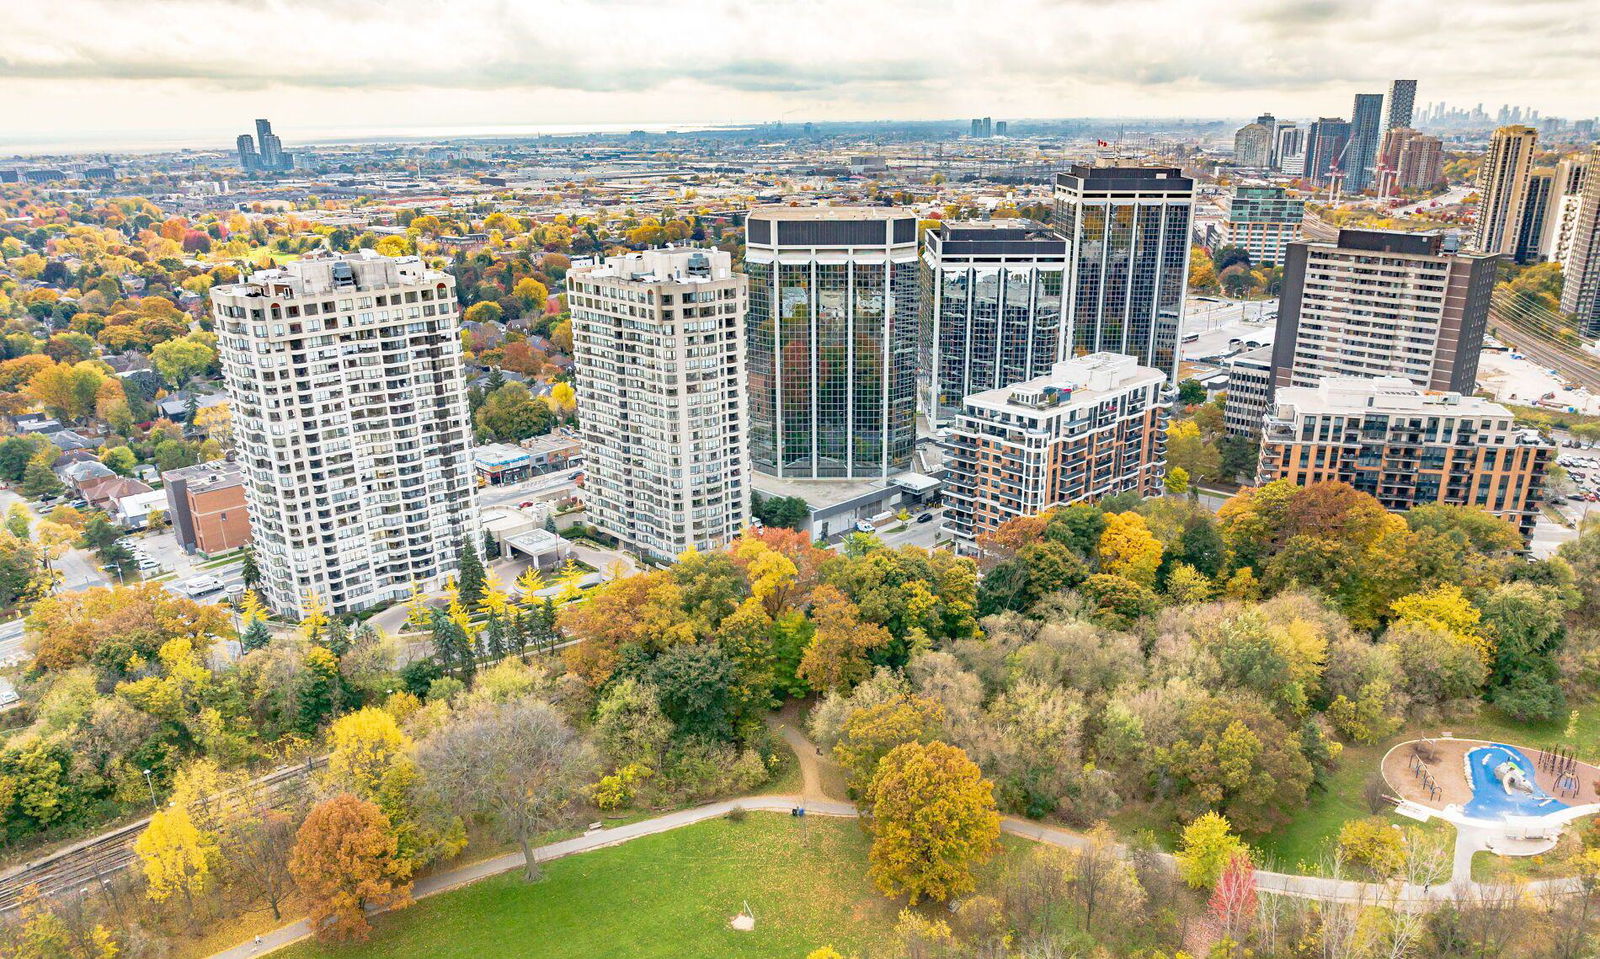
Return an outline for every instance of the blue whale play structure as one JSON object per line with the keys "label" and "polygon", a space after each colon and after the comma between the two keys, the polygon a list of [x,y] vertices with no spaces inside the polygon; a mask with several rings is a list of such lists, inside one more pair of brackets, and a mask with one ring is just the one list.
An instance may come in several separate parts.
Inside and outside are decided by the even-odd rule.
{"label": "blue whale play structure", "polygon": [[1464,757],[1467,775],[1472,788],[1472,798],[1463,809],[1465,814],[1477,819],[1500,820],[1510,816],[1538,817],[1564,810],[1568,806],[1548,795],[1537,784],[1534,764],[1517,748],[1497,743],[1471,750]]}

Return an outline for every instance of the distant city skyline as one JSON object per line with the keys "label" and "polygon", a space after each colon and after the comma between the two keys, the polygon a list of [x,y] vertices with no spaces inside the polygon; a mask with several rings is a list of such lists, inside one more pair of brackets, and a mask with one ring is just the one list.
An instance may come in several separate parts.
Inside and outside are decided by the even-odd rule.
{"label": "distant city skyline", "polygon": [[1247,0],[1223,13],[1193,0],[1132,0],[1108,17],[1094,0],[1011,0],[1000,10],[973,1],[931,6],[896,0],[866,4],[841,0],[779,0],[757,9],[731,0],[709,0],[697,11],[630,0],[571,0],[535,6],[504,0],[462,0],[445,8],[420,0],[329,5],[311,0],[156,0],[135,6],[103,0],[20,1],[0,9],[0,80],[7,88],[7,122],[0,149],[210,141],[227,148],[243,119],[272,116],[289,141],[334,137],[346,124],[379,134],[429,126],[696,126],[734,123],[1091,116],[1229,118],[1269,111],[1284,117],[1340,116],[1354,91],[1382,91],[1394,76],[1417,77],[1428,100],[1526,104],[1546,115],[1587,116],[1600,67],[1592,32],[1568,28],[1592,10],[1592,0],[1449,5],[1437,0],[1391,5],[1362,0]]}

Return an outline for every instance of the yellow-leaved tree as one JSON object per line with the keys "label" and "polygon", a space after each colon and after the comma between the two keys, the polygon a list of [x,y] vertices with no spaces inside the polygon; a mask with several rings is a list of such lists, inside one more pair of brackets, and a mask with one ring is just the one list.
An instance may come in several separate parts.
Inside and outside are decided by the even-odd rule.
{"label": "yellow-leaved tree", "polygon": [[328,779],[339,787],[369,801],[374,801],[384,777],[397,758],[411,748],[411,740],[400,728],[393,714],[383,708],[367,707],[341,717],[329,727],[328,742],[330,747]]}
{"label": "yellow-leaved tree", "polygon": [[889,896],[907,895],[913,905],[925,897],[942,901],[975,889],[973,867],[989,860],[999,836],[999,818],[991,784],[962,749],[936,741],[902,743],[882,757],[864,798],[871,810],[870,829],[873,835],[869,872],[880,890]]}
{"label": "yellow-leaved tree", "polygon": [[1103,572],[1122,576],[1147,587],[1153,587],[1164,549],[1160,542],[1149,530],[1142,516],[1131,512],[1107,514],[1105,520],[1106,524],[1098,543],[1099,566]]}
{"label": "yellow-leaved tree", "polygon": [[1454,585],[1442,585],[1430,590],[1412,594],[1396,600],[1391,607],[1399,622],[1415,623],[1446,632],[1459,642],[1474,649],[1482,662],[1487,663],[1492,659],[1493,649],[1491,642],[1481,627],[1481,613],[1466,597],[1460,588]]}
{"label": "yellow-leaved tree", "polygon": [[186,806],[176,804],[152,815],[149,826],[137,839],[134,847],[147,883],[147,894],[152,901],[163,902],[181,894],[192,915],[195,895],[203,891],[209,879],[216,851],[215,839],[201,832],[195,824]]}

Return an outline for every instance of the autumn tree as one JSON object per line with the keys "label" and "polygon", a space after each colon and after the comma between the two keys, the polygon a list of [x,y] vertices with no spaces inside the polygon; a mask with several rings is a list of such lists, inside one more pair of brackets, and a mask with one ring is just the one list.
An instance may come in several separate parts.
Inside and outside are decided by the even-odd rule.
{"label": "autumn tree", "polygon": [[148,826],[139,836],[134,845],[147,886],[147,895],[160,904],[181,893],[189,913],[193,914],[195,895],[205,888],[211,876],[217,852],[215,837],[203,833],[198,829],[185,805],[178,804],[152,814]]}
{"label": "autumn tree", "polygon": [[344,792],[314,806],[299,829],[288,866],[305,901],[311,928],[319,938],[331,941],[362,940],[371,930],[364,911],[369,907],[392,907],[408,903],[409,866],[396,856],[397,841],[389,820],[376,805]]}
{"label": "autumn tree", "polygon": [[889,896],[908,895],[913,905],[925,897],[942,901],[969,892],[976,886],[972,868],[988,860],[999,837],[999,819],[990,782],[960,748],[936,741],[929,743],[908,742],[896,747],[883,757],[865,794],[872,813],[868,826],[873,836],[869,872],[880,890]]}
{"label": "autumn tree", "polygon": [[1248,849],[1240,839],[1232,833],[1229,821],[1218,813],[1205,813],[1184,826],[1178,851],[1173,855],[1180,875],[1192,888],[1214,888],[1230,861],[1240,854],[1248,855]]}
{"label": "autumn tree", "polygon": [[871,780],[882,757],[899,745],[909,742],[931,742],[936,736],[943,718],[943,709],[939,704],[925,697],[906,695],[884,703],[877,703],[852,711],[847,717],[833,750],[834,757],[846,774],[848,787],[853,794],[859,794]]}
{"label": "autumn tree", "polygon": [[267,904],[276,919],[282,919],[282,907],[295,887],[289,864],[296,840],[296,826],[288,812],[272,808],[263,802],[254,804],[227,819],[223,835],[224,848],[223,867],[233,887],[242,891],[254,902]]}
{"label": "autumn tree", "polygon": [[1098,554],[1102,572],[1124,577],[1148,588],[1154,585],[1156,573],[1161,563],[1163,547],[1150,531],[1143,517],[1136,512],[1111,513],[1105,517],[1106,525],[1098,544]]}
{"label": "autumn tree", "polygon": [[27,620],[27,633],[34,648],[36,669],[62,670],[87,661],[115,671],[125,669],[135,656],[146,662],[154,659],[162,646],[174,638],[186,638],[196,651],[206,651],[215,638],[229,634],[228,614],[221,606],[199,604],[178,596],[159,583],[143,583],[52,595],[35,604]]}
{"label": "autumn tree", "polygon": [[510,702],[476,706],[453,718],[422,743],[417,757],[430,788],[461,815],[485,817],[503,838],[517,842],[523,853],[527,880],[540,876],[535,844],[540,834],[555,827],[583,794],[594,765],[593,752],[550,705],[530,698]]}
{"label": "autumn tree", "polygon": [[823,585],[813,592],[811,616],[816,629],[800,663],[799,675],[815,690],[846,690],[866,677],[870,669],[867,657],[869,651],[887,645],[892,637],[882,626],[862,622],[859,609],[838,588]]}
{"label": "autumn tree", "polygon": [[400,729],[393,715],[382,708],[368,707],[345,715],[332,724],[328,732],[327,741],[330,749],[327,776],[340,788],[361,798],[375,800],[385,776],[398,758],[411,747],[411,740]]}

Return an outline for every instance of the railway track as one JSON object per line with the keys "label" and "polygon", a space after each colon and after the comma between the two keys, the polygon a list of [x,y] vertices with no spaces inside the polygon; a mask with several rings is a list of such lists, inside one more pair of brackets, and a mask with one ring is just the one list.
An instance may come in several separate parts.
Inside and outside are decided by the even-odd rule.
{"label": "railway track", "polygon": [[[30,887],[46,899],[78,891],[101,889],[138,858],[132,846],[150,823],[148,817],[83,841],[39,859],[0,871],[0,914],[17,908]],[[326,765],[326,758],[319,757],[274,770],[252,781],[251,788],[265,791],[268,806],[279,809],[294,802],[307,791],[311,774]]]}
{"label": "railway track", "polygon": [[1595,392],[1600,392],[1600,359],[1586,353],[1576,346],[1555,340],[1547,327],[1535,325],[1534,318],[1517,314],[1498,297],[1489,311],[1495,337],[1549,369],[1555,369],[1564,377]]}

